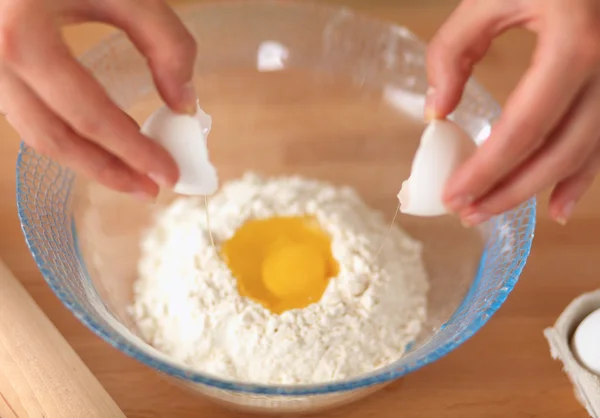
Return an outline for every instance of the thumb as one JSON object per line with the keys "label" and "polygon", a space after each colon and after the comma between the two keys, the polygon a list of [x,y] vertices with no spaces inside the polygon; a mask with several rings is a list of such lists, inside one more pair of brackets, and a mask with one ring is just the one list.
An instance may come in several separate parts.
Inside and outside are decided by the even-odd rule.
{"label": "thumb", "polygon": [[527,18],[520,0],[490,1],[463,0],[438,31],[430,43],[427,50],[427,73],[429,85],[425,107],[425,119],[443,118],[453,111],[460,101],[466,83],[471,75],[473,67],[487,52],[494,38],[511,27],[523,22]]}

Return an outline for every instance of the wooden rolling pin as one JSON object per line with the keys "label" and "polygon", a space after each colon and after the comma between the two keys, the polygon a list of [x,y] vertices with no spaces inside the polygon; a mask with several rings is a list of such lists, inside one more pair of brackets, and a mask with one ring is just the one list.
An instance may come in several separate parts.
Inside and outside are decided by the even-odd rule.
{"label": "wooden rolling pin", "polygon": [[126,417],[123,413],[71,347],[1,260],[0,261],[0,418],[115,418]]}

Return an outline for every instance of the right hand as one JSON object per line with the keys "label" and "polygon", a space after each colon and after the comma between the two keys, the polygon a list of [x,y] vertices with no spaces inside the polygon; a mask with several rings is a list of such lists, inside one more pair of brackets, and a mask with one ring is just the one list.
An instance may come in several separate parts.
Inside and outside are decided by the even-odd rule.
{"label": "right hand", "polygon": [[513,208],[541,191],[552,188],[549,205],[551,216],[561,224],[566,223],[576,204],[590,186],[600,169],[600,0],[463,0],[434,37],[428,49],[428,79],[432,88],[426,105],[431,117],[444,118],[457,106],[473,67],[483,56],[496,36],[512,27],[522,27],[537,34],[538,40],[531,64],[508,99],[502,114],[492,129],[490,137],[478,149],[454,174],[446,186],[444,198],[449,209],[458,214],[466,225],[474,225]]}
{"label": "right hand", "polygon": [[29,146],[84,175],[116,190],[129,193],[144,199],[155,199],[160,186],[171,187],[178,181],[179,173],[175,161],[163,148],[140,133],[138,125],[110,99],[102,87],[71,54],[60,33],[61,26],[86,21],[97,21],[111,24],[123,30],[148,61],[157,89],[167,105],[177,112],[194,114],[197,99],[192,84],[193,68],[196,56],[196,45],[193,38],[173,11],[163,0],[0,0],[0,109]]}

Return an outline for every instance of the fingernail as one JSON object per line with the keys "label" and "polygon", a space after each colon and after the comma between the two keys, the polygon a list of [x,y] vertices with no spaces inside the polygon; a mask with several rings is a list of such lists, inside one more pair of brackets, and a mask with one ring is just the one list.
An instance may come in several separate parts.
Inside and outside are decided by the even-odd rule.
{"label": "fingernail", "polygon": [[425,110],[425,114],[424,118],[426,123],[439,119],[439,117],[437,113],[433,110],[428,108]]}
{"label": "fingernail", "polygon": [[446,205],[448,210],[452,212],[457,212],[463,209],[472,203],[474,199],[470,196],[458,196],[449,200]]}
{"label": "fingernail", "polygon": [[479,212],[475,212],[462,218],[461,223],[462,223],[464,227],[472,227],[477,225],[490,219],[491,217],[490,215],[485,213]]}
{"label": "fingernail", "polygon": [[137,191],[139,192],[135,192],[131,193],[132,196],[138,200],[145,203],[153,203],[156,201],[156,197],[152,195],[142,191]]}
{"label": "fingernail", "polygon": [[158,185],[164,187],[168,188],[172,188],[174,186],[173,182],[168,179],[167,177],[160,173],[147,173],[148,177]]}
{"label": "fingernail", "polygon": [[194,87],[193,82],[190,81],[183,86],[182,95],[183,109],[185,113],[192,116],[196,114],[197,108],[197,95]]}
{"label": "fingernail", "polygon": [[556,218],[556,222],[563,226],[565,226],[572,213],[574,210],[575,206],[575,202],[571,201],[564,205],[562,209],[561,214]]}
{"label": "fingernail", "polygon": [[425,107],[424,118],[427,123],[433,120],[438,118],[437,112],[435,110],[435,88],[431,85],[426,92],[425,103]]}

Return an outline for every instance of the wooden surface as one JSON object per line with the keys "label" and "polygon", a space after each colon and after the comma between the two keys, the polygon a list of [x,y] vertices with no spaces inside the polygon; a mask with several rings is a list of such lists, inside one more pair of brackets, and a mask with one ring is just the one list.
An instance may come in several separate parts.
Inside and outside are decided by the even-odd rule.
{"label": "wooden surface", "polygon": [[[564,307],[576,296],[600,285],[597,273],[600,248],[600,190],[595,187],[582,202],[567,227],[560,227],[549,220],[542,195],[537,232],[532,255],[519,284],[505,305],[478,334],[450,355],[361,402],[329,413],[325,417],[363,418],[368,417],[437,418],[540,417],[583,418],[587,416],[574,398],[570,384],[562,373],[560,364],[552,360],[542,333],[543,328],[552,324]],[[4,122],[0,121],[0,222],[3,232],[0,236],[0,255],[93,372],[129,418],[190,418],[194,417],[239,418],[245,415],[231,412],[186,393],[164,382],[158,375],[117,351],[91,333],[64,308],[43,280],[26,248],[19,226],[15,204],[15,161],[19,138]],[[503,102],[526,66],[534,43],[530,35],[516,31],[499,38],[475,74],[499,101]],[[337,0],[329,3],[345,4],[369,14],[403,24],[427,40],[457,2],[448,0]],[[67,30],[66,36],[76,52],[82,52],[107,33],[106,27],[84,26]]]}
{"label": "wooden surface", "polygon": [[0,359],[2,359],[0,370],[0,415],[4,418],[41,417],[71,418],[77,417],[104,418],[108,417],[123,418],[123,413],[94,376],[28,294],[0,258]]}

